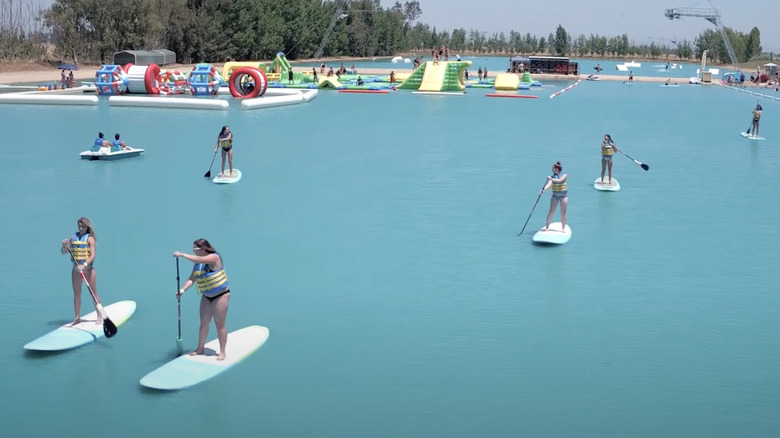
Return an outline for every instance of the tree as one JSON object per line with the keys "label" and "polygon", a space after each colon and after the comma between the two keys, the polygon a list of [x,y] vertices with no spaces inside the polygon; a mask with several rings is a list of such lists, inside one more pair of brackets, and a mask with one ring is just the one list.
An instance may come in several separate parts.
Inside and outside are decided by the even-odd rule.
{"label": "tree", "polygon": [[536,49],[536,51],[540,53],[544,53],[546,51],[547,47],[547,42],[544,37],[541,37],[538,41],[538,45]]}
{"label": "tree", "polygon": [[677,56],[681,59],[688,59],[692,57],[693,53],[693,48],[690,42],[686,40],[677,43],[677,48],[676,52]]}
{"label": "tree", "polygon": [[760,55],[762,51],[761,43],[760,38],[760,32],[758,28],[754,27],[750,32],[747,38],[745,52],[746,61],[748,61],[754,57]]}
{"label": "tree", "polygon": [[559,56],[563,56],[568,55],[569,51],[571,47],[571,39],[569,35],[562,25],[558,25],[554,38],[554,39],[551,43],[555,54]]}
{"label": "tree", "polygon": [[650,50],[650,56],[653,58],[657,58],[661,56],[662,52],[661,47],[657,46],[655,43],[651,43],[649,48]]}
{"label": "tree", "polygon": [[417,20],[423,13],[420,7],[419,1],[415,1],[405,2],[403,6],[403,15],[406,23],[410,24]]}

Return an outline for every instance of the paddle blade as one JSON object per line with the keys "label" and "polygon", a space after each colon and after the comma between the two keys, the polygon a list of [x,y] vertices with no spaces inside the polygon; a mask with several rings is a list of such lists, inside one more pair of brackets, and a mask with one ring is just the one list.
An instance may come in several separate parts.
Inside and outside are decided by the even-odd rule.
{"label": "paddle blade", "polygon": [[644,164],[641,164],[642,169],[644,169],[646,171],[650,170],[649,169],[649,165],[642,163]]}
{"label": "paddle blade", "polygon": [[210,170],[208,171],[204,174],[204,178],[208,178],[212,175],[211,174]]}
{"label": "paddle blade", "polygon": [[103,321],[103,330],[106,337],[106,338],[110,338],[117,334],[118,330],[116,325],[109,319],[106,317]]}

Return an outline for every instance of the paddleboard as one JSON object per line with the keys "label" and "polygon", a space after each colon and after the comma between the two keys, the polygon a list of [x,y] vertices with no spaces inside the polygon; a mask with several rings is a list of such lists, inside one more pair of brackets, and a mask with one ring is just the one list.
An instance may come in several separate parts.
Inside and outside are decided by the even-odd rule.
{"label": "paddleboard", "polygon": [[545,244],[564,244],[570,240],[572,233],[571,229],[567,223],[564,232],[561,232],[561,222],[553,222],[547,231],[543,231],[541,230],[535,233],[532,239],[534,243]]}
{"label": "paddleboard", "polygon": [[[69,323],[62,326],[49,333],[30,342],[23,347],[27,350],[44,351],[60,351],[78,347],[104,337],[103,324],[96,324],[98,314],[94,311],[81,317],[81,322],[73,326]],[[128,320],[136,308],[136,302],[127,300],[115,303],[104,307],[105,312],[109,319],[118,327]]]}
{"label": "paddleboard", "polygon": [[758,137],[752,136],[752,135],[745,132],[741,132],[740,134],[745,138],[752,140],[754,140],[761,141],[766,139],[762,137]]}
{"label": "paddleboard", "polygon": [[662,84],[659,86],[669,88],[679,87],[679,84]]}
{"label": "paddleboard", "polygon": [[620,191],[620,185],[617,179],[613,177],[611,180],[613,184],[609,184],[609,180],[608,176],[605,176],[602,184],[602,180],[600,177],[595,180],[593,186],[596,190],[605,191]]}
{"label": "paddleboard", "polygon": [[269,336],[268,328],[261,326],[253,325],[229,333],[226,348],[226,358],[222,361],[216,361],[219,350],[219,343],[217,339],[212,340],[205,344],[204,355],[193,356],[186,354],[180,356],[146,375],[140,380],[140,384],[145,387],[161,390],[178,390],[192,386],[217,376],[242,361],[256,351],[265,343]]}
{"label": "paddleboard", "polygon": [[226,170],[226,174],[223,176],[217,176],[212,179],[212,182],[218,184],[230,184],[238,182],[241,179],[242,175],[241,171],[235,168],[234,167],[232,174],[228,175],[229,170]]}

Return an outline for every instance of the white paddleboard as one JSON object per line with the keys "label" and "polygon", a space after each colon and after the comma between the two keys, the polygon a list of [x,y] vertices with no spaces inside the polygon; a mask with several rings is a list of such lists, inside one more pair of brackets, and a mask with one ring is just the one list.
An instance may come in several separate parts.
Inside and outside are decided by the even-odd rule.
{"label": "white paddleboard", "polygon": [[616,191],[620,190],[620,185],[617,179],[613,177],[611,180],[613,182],[609,185],[609,177],[605,176],[602,184],[602,180],[600,177],[595,180],[593,185],[596,190],[605,191]]}
{"label": "white paddleboard", "polygon": [[561,231],[561,222],[553,222],[547,231],[543,231],[541,230],[535,233],[532,239],[534,243],[547,244],[564,244],[570,240],[572,233],[571,229],[567,223],[564,232]]}
{"label": "white paddleboard", "polygon": [[752,140],[757,140],[757,141],[761,140],[761,141],[766,139],[762,137],[756,137],[752,135],[745,132],[742,132],[740,133],[742,137]]}
{"label": "white paddleboard", "polygon": [[679,84],[662,84],[659,86],[667,88],[672,88],[679,87]]}
{"label": "white paddleboard", "polygon": [[230,184],[238,182],[241,179],[242,175],[241,171],[235,168],[234,167],[232,174],[228,175],[229,171],[230,170],[226,170],[225,175],[221,176],[217,176],[212,179],[212,183],[223,184]]}
{"label": "white paddleboard", "polygon": [[212,340],[205,344],[205,355],[192,356],[188,354],[180,356],[146,375],[140,380],[140,384],[145,387],[161,390],[178,390],[192,386],[217,376],[242,361],[256,351],[265,343],[269,336],[269,329],[262,326],[252,325],[229,333],[226,348],[226,358],[221,361],[216,361],[219,350],[219,343],[217,339]]}
{"label": "white paddleboard", "polygon": [[[27,350],[48,351],[60,351],[78,347],[104,337],[103,324],[97,324],[97,313],[94,311],[81,317],[81,322],[73,326],[69,323],[62,326],[49,333],[30,342],[23,347]],[[115,303],[104,307],[107,317],[118,327],[128,320],[136,308],[136,302],[127,300]]]}

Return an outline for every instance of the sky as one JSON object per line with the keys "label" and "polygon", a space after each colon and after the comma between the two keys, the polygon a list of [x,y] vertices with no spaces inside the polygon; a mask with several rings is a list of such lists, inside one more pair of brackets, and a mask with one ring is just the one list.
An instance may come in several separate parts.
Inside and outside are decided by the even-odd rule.
{"label": "sky", "polygon": [[[720,9],[723,25],[747,34],[754,27],[759,27],[763,51],[780,52],[780,0],[755,0],[747,2],[733,0],[729,2],[719,0],[686,2],[678,0],[540,0],[533,2],[526,0],[418,0],[422,13],[418,21],[448,31],[461,27],[467,30],[477,29],[490,34],[503,31],[507,37],[510,30],[546,37],[560,25],[572,36],[596,34],[607,36],[628,35],[635,43],[656,43],[674,47],[668,40],[687,40],[691,42],[705,29],[718,29],[703,18],[692,17],[670,20],[663,15],[666,9],[683,8]],[[397,0],[380,0],[383,7],[391,7]]]}

